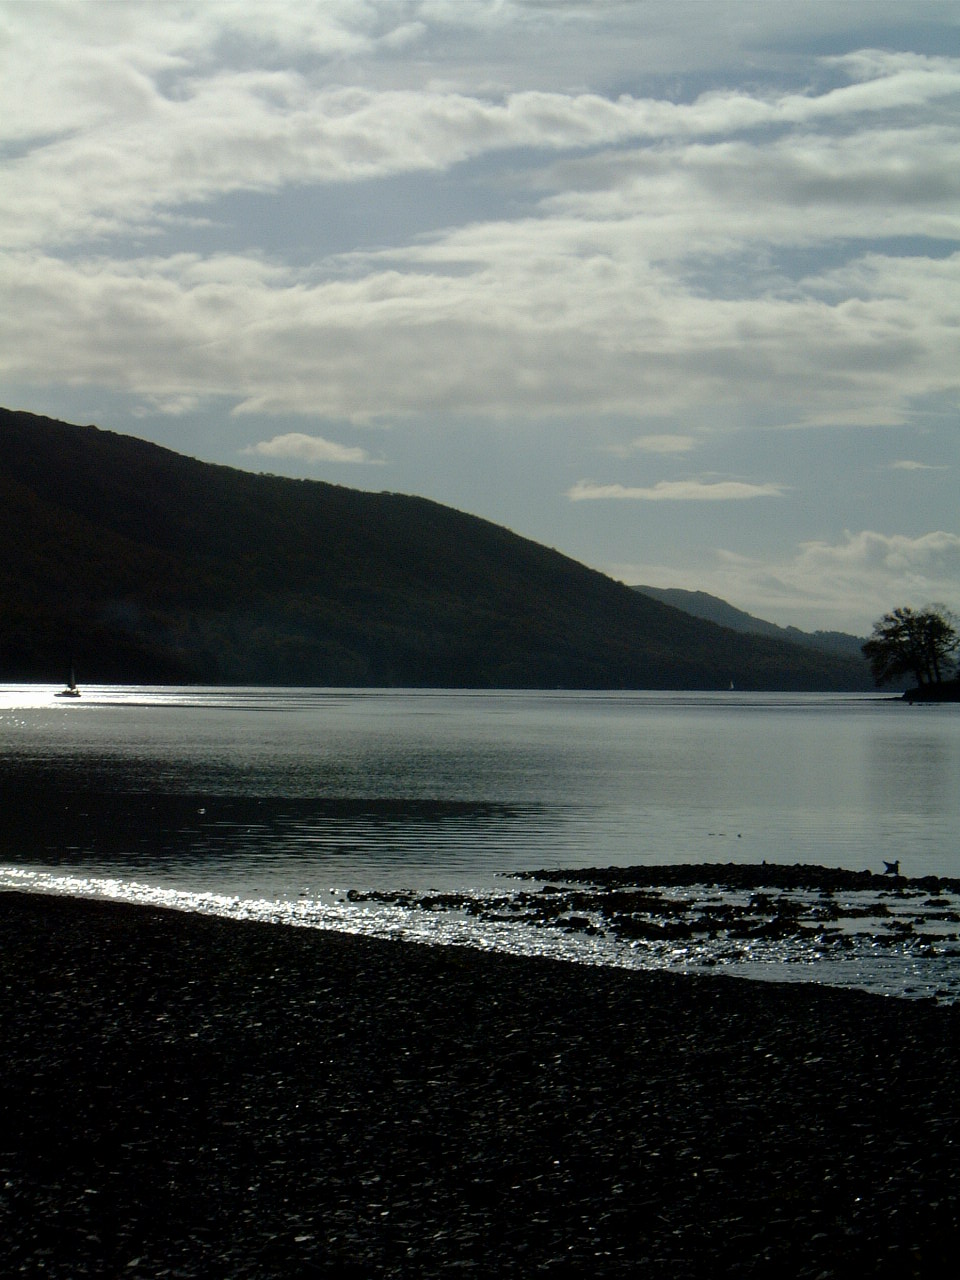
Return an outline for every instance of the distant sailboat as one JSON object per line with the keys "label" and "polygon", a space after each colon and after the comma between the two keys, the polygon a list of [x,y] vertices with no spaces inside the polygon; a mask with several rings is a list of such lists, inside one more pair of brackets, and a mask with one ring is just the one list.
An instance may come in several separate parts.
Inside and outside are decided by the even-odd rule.
{"label": "distant sailboat", "polygon": [[74,669],[71,667],[70,675],[65,688],[54,696],[60,698],[77,698],[81,696],[79,688],[77,687]]}

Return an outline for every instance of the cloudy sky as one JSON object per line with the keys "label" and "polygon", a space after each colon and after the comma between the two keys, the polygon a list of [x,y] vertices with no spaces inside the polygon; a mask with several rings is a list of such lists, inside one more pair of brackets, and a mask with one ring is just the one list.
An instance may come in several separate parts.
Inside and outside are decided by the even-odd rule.
{"label": "cloudy sky", "polygon": [[420,494],[494,520],[628,582],[705,590],[779,623],[863,632],[894,604],[960,603],[960,5],[953,0],[206,0],[0,0],[0,403],[142,437],[213,462],[371,489]]}

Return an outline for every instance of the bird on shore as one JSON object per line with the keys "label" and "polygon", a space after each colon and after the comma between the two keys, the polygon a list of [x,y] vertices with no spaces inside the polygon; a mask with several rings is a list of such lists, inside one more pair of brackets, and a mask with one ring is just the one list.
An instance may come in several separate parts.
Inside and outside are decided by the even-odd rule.
{"label": "bird on shore", "polygon": [[884,860],[884,874],[899,876],[900,874],[900,867],[899,860],[891,861]]}

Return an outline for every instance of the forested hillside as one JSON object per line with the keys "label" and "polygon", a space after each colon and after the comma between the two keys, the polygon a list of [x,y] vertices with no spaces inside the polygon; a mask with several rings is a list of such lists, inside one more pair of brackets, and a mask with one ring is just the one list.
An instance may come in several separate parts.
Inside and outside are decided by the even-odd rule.
{"label": "forested hillside", "polygon": [[741,632],[768,636],[804,646],[859,659],[864,638],[841,632],[825,630],[805,632],[795,627],[781,627],[738,609],[722,599],[701,591],[692,591],[679,588],[659,588],[637,584],[635,590],[698,617]]}
{"label": "forested hillside", "polygon": [[466,687],[671,688],[848,689],[871,688],[866,664],[730,631],[673,609],[508,530],[424,499],[261,475],[199,462],[138,439],[0,409],[0,679],[61,680],[72,661],[82,682],[116,681]]}

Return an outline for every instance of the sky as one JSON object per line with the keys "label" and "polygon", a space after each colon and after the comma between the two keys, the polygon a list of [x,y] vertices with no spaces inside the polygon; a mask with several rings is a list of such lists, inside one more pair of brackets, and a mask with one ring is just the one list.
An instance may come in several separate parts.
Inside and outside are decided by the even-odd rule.
{"label": "sky", "polygon": [[423,496],[487,518],[629,583],[706,591],[778,624],[866,633],[894,605],[960,604],[960,0],[86,0],[0,0],[0,404],[144,438],[211,463]]}

